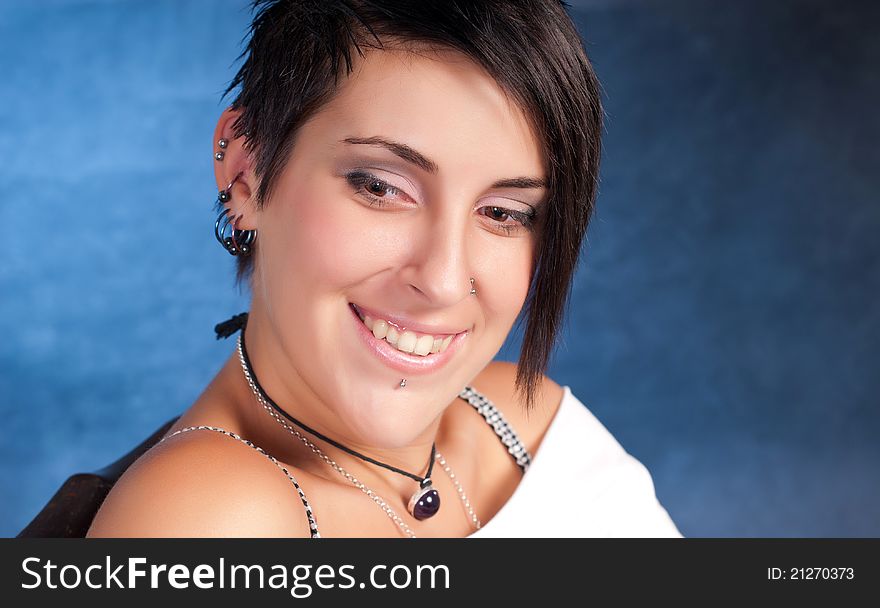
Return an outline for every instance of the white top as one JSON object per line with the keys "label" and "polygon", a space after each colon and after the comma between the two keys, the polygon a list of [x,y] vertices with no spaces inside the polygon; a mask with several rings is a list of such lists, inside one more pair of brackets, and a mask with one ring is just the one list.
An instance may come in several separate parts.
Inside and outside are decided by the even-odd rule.
{"label": "white top", "polygon": [[646,467],[626,451],[604,426],[571,391],[566,384],[560,406],[529,466],[514,493],[494,517],[467,538],[514,537],[683,537],[657,498],[652,478]]}

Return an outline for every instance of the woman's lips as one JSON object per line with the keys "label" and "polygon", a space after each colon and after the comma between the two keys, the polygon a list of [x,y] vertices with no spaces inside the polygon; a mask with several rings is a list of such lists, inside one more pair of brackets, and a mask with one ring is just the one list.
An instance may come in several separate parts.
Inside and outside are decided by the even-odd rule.
{"label": "woman's lips", "polygon": [[454,337],[445,351],[423,356],[410,354],[400,351],[383,339],[376,338],[359,317],[353,306],[349,304],[351,316],[356,325],[356,330],[363,343],[374,356],[386,365],[402,373],[415,374],[428,373],[438,370],[448,362],[460,348],[469,332],[461,332]]}
{"label": "woman's lips", "polygon": [[401,333],[406,330],[410,330],[420,334],[429,334],[433,336],[440,336],[445,337],[449,335],[454,335],[466,331],[466,328],[454,328],[447,326],[442,328],[408,320],[400,316],[368,309],[362,305],[353,303],[349,304],[356,309],[360,316],[369,316],[375,319],[383,319],[390,325],[394,327]]}

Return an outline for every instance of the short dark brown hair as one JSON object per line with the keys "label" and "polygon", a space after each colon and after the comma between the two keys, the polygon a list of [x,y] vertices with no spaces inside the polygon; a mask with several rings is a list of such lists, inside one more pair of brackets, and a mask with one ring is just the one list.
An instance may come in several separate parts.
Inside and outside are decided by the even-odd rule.
{"label": "short dark brown hair", "polygon": [[[257,0],[252,5],[253,17],[241,67],[222,96],[241,86],[231,108],[242,111],[232,128],[236,137],[245,137],[245,147],[252,158],[257,179],[256,205],[263,207],[291,154],[298,129],[337,93],[343,62],[346,77],[352,72],[352,49],[364,56],[363,48],[387,48],[394,44],[456,49],[487,71],[520,106],[538,135],[549,171],[549,198],[541,228],[528,295],[523,310],[529,315],[514,383],[528,410],[533,408],[535,392],[548,365],[566,310],[582,243],[593,211],[597,191],[603,121],[600,86],[576,28],[566,10],[566,3],[552,0]],[[253,255],[237,257],[236,286],[253,277]]]}

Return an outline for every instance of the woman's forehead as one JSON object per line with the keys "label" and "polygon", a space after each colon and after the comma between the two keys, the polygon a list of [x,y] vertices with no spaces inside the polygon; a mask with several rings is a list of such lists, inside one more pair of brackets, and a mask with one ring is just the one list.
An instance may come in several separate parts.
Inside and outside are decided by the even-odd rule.
{"label": "woman's forehead", "polygon": [[453,51],[424,54],[405,51],[371,50],[358,60],[350,76],[341,84],[336,96],[310,120],[314,136],[334,145],[350,137],[381,137],[402,142],[425,153],[443,170],[476,163],[488,170],[494,166],[506,173],[546,175],[542,149],[525,114],[505,93],[492,77],[480,67],[459,53]]}

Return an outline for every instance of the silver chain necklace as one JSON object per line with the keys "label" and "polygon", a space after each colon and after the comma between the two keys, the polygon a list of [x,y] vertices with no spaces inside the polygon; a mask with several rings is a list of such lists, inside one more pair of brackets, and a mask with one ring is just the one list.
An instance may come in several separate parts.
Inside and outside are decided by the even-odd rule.
{"label": "silver chain necklace", "polygon": [[[249,372],[243,354],[241,336],[238,336],[237,348],[242,369],[249,386],[256,399],[269,414],[274,419],[286,430],[300,439],[310,450],[374,501],[403,532],[412,538],[416,538],[415,534],[407,524],[403,521],[383,498],[374,492],[330,458],[310,440],[297,429],[289,424],[266,402]],[[435,452],[435,459],[447,474],[454,485],[474,527],[479,531],[481,524],[454,473],[440,452]]]}

